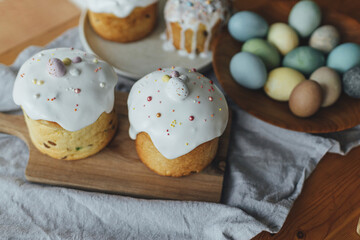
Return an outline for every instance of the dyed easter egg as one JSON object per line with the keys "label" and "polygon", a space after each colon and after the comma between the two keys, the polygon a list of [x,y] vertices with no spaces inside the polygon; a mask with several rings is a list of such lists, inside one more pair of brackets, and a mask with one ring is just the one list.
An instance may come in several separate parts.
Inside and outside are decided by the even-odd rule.
{"label": "dyed easter egg", "polygon": [[355,66],[360,64],[360,47],[358,44],[354,43],[345,43],[338,46],[330,52],[330,53],[327,60],[327,66],[334,69],[340,73],[342,74],[343,73]]}
{"label": "dyed easter egg", "polygon": [[235,55],[231,60],[230,65],[230,70],[231,74],[236,81],[236,82],[245,87],[251,89],[258,89],[263,87],[266,81],[267,75],[266,67],[260,58],[255,55],[251,53],[245,52],[240,52]]}
{"label": "dyed easter egg", "polygon": [[[184,100],[189,94],[189,90],[187,86],[183,81],[183,80],[177,77],[174,77],[169,80],[168,79],[166,90],[168,97],[176,101]],[[165,75],[163,76],[167,76],[169,75]]]}
{"label": "dyed easter egg", "polygon": [[230,19],[228,23],[228,29],[232,37],[239,41],[244,42],[249,39],[259,37],[263,37],[267,34],[268,28],[268,23],[259,15],[253,12],[249,11],[242,11],[233,15]]}
{"label": "dyed easter egg", "polygon": [[65,65],[60,59],[56,58],[52,58],[48,60],[47,68],[49,75],[51,75],[55,77],[60,77],[64,76],[66,72],[66,68]]}
{"label": "dyed easter egg", "polygon": [[345,93],[351,97],[358,98],[360,98],[360,66],[356,66],[345,72],[344,76],[343,77],[343,84]]}
{"label": "dyed easter egg", "polygon": [[280,67],[273,70],[269,73],[268,78],[265,84],[264,89],[266,94],[270,97],[275,100],[282,101],[288,101],[292,91],[299,83],[305,80],[305,77],[299,72],[293,69],[284,67]]}
{"label": "dyed easter egg", "polygon": [[321,11],[319,7],[316,3],[312,1],[305,0],[303,1],[299,1],[291,10],[288,20],[289,24],[292,28],[296,30],[299,35],[304,38],[310,36],[311,33],[320,25],[321,19]]}
{"label": "dyed easter egg", "polygon": [[291,94],[289,101],[289,107],[293,114],[299,117],[307,117],[311,116],[316,113],[319,109],[321,105],[322,101],[322,91],[321,86],[316,82],[311,80],[307,80],[302,82],[296,86]]}
{"label": "dyed easter egg", "polygon": [[342,89],[340,76],[337,73],[337,72],[330,68],[326,67],[321,67],[315,71],[311,74],[310,79],[319,83],[322,89],[323,101],[321,105],[323,107],[327,107],[333,104],[337,101],[341,94]]}
{"label": "dyed easter egg", "polygon": [[325,58],[324,54],[320,51],[310,47],[306,46],[303,46],[296,48],[290,52],[284,57],[283,62],[283,66],[285,67],[289,67],[297,70],[306,75],[310,74],[318,68],[325,65]]}
{"label": "dyed easter egg", "polygon": [[267,40],[277,48],[279,52],[283,55],[285,55],[299,45],[299,41],[297,33],[288,25],[284,23],[275,23],[270,26],[269,31],[267,36]]}
{"label": "dyed easter egg", "polygon": [[267,41],[263,39],[258,38],[254,38],[247,41],[246,41],[242,47],[242,51],[245,52],[249,52],[254,54],[260,58],[264,63],[267,69],[272,69],[279,66],[280,64],[280,55],[275,46],[274,46]]}
{"label": "dyed easter egg", "polygon": [[325,25],[316,29],[312,34],[309,41],[309,45],[314,48],[319,50],[325,53],[328,53],[338,45],[340,40],[340,35],[338,31],[334,26],[330,25]]}

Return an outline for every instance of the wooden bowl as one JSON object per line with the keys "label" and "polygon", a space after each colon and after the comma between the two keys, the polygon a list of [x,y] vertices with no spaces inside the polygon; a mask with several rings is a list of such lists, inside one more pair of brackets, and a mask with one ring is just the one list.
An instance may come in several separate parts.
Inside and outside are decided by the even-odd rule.
{"label": "wooden bowl", "polygon": [[[218,79],[225,91],[236,104],[249,113],[262,120],[269,123],[286,129],[304,132],[315,133],[321,133],[341,131],[355,126],[360,123],[360,99],[351,98],[343,93],[335,104],[326,108],[322,108],[314,115],[308,118],[299,118],[293,115],[290,110],[287,102],[279,102],[274,100],[267,96],[263,90],[251,90],[243,87],[236,83],[230,73],[229,65],[232,57],[237,53],[241,51],[242,43],[238,42],[232,38],[228,32],[224,32],[216,39],[213,50],[213,66]],[[329,9],[322,8],[323,17],[321,25],[330,24],[335,26],[340,32],[342,42],[351,42],[360,43],[360,24],[357,20]],[[288,15],[295,2],[285,1],[271,1],[271,3],[263,5],[251,10],[261,15],[271,24],[277,22],[283,22],[287,23]],[[304,39],[300,44],[307,45],[308,39]]]}

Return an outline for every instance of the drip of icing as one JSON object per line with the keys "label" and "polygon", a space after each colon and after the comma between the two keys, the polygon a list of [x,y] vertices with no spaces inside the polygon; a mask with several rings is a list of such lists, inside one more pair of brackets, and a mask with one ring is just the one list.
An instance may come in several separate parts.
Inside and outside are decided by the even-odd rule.
{"label": "drip of icing", "polygon": [[[228,17],[228,6],[225,0],[197,0],[193,1],[177,0],[168,0],[164,11],[166,23],[166,28],[168,32],[168,38],[163,46],[164,51],[168,51],[176,48],[172,48],[168,46],[173,44],[173,35],[171,26],[171,22],[180,24],[181,28],[180,37],[180,50],[177,52],[182,56],[187,56],[192,59],[196,58],[197,33],[201,23],[206,27],[207,35],[204,47],[204,51],[201,57],[208,57],[207,53],[209,52],[210,42],[212,35],[212,29],[219,20],[223,24],[225,23]],[[189,29],[193,30],[191,51],[188,53],[185,48],[185,32]]]}
{"label": "drip of icing", "polygon": [[87,6],[91,11],[99,13],[110,13],[120,18],[124,18],[130,15],[133,10],[137,7],[145,7],[150,5],[156,2],[158,2],[158,0],[100,0],[87,0]]}
{"label": "drip of icing", "polygon": [[[218,88],[207,78],[200,73],[183,68],[177,67],[176,68],[162,69],[149,74],[136,82],[130,92],[128,99],[129,118],[130,124],[129,134],[132,139],[136,139],[137,134],[141,132],[148,133],[154,145],[162,155],[169,159],[173,159],[179,157],[188,153],[201,144],[220,136],[224,132],[228,119],[228,107],[224,96]],[[173,79],[175,84],[183,84],[188,88],[178,94],[171,86]],[[174,71],[178,72],[179,77],[173,77],[168,81],[161,81],[164,75],[171,76]]]}
{"label": "drip of icing", "polygon": [[[105,62],[100,60],[96,63],[93,63],[94,55],[79,50],[75,50],[68,48],[60,48],[47,50],[35,55],[24,63],[20,69],[14,85],[13,96],[15,103],[21,106],[29,117],[35,120],[45,120],[55,122],[68,131],[77,131],[95,122],[103,112],[109,113],[113,110],[114,100],[114,88],[117,82],[117,76],[111,66]],[[57,77],[49,74],[47,67],[49,60],[54,58],[61,59],[68,58],[73,59],[77,58],[79,62],[64,66],[67,70],[63,76]],[[74,105],[78,104],[77,110],[74,112]],[[81,61],[76,57],[80,57]],[[103,87],[100,86],[103,82]]]}

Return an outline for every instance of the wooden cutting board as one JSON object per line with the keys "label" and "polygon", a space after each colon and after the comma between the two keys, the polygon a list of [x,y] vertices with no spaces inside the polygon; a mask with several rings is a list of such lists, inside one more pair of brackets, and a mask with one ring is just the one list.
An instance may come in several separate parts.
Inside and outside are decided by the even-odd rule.
{"label": "wooden cutting board", "polygon": [[128,132],[129,126],[127,106],[126,105],[127,93],[117,92],[116,97],[115,107],[119,120],[119,124],[117,134],[108,146],[98,154],[82,160],[68,161],[53,159],[43,154],[37,150],[31,141],[22,115],[7,115],[0,112],[0,132],[2,132],[14,135],[24,140],[29,149],[30,155],[25,174],[27,180],[33,182],[104,192],[147,198],[203,201],[214,202],[220,202],[223,182],[224,171],[229,139],[231,120],[226,130],[220,140],[218,153],[212,164],[200,173],[180,178],[165,177],[157,175],[148,169],[138,158],[135,148],[135,142],[129,138]]}

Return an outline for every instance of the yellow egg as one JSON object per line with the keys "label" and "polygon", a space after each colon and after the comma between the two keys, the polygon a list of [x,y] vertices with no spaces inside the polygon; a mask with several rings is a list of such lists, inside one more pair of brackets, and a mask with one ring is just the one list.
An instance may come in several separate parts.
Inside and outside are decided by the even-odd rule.
{"label": "yellow egg", "polygon": [[297,71],[293,69],[285,67],[281,67],[273,70],[269,73],[268,78],[265,84],[264,89],[268,96],[275,100],[282,101],[288,101],[292,91],[299,83],[305,80],[304,75]]}
{"label": "yellow egg", "polygon": [[279,51],[282,55],[285,55],[299,45],[299,39],[297,34],[294,29],[293,29],[288,25],[284,23],[275,23],[270,26],[268,33],[267,40],[274,45]]}

